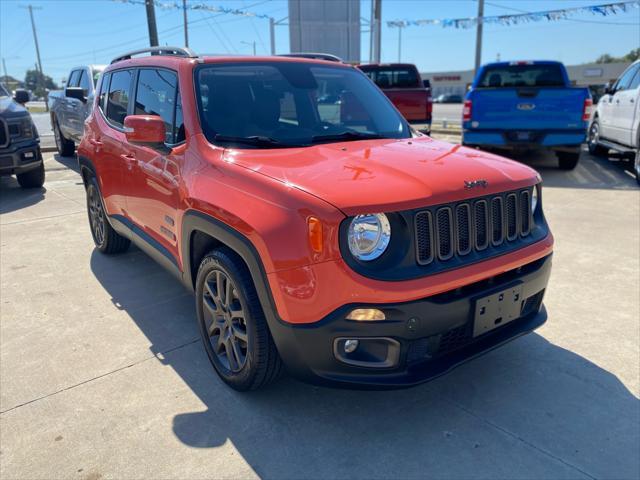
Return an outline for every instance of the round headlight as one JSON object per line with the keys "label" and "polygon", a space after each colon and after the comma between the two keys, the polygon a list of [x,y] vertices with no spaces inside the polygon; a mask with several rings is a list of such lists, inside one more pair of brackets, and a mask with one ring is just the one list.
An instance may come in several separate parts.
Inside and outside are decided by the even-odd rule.
{"label": "round headlight", "polygon": [[357,259],[363,261],[371,261],[381,256],[388,246],[391,234],[391,230],[389,222],[385,214],[379,213],[377,214],[369,214],[359,215],[353,218],[349,227],[348,236],[348,243],[351,254]]}
{"label": "round headlight", "polygon": [[534,186],[532,194],[531,203],[531,214],[535,213],[538,203],[538,187]]}

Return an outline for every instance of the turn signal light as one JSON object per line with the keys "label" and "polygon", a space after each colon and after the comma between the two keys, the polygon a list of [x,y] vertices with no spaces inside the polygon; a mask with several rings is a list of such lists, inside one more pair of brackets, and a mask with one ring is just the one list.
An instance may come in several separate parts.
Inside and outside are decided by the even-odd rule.
{"label": "turn signal light", "polygon": [[345,319],[351,320],[360,321],[380,321],[386,319],[385,313],[378,309],[353,309]]}
{"label": "turn signal light", "polygon": [[308,236],[310,245],[312,250],[317,253],[322,253],[323,249],[323,231],[321,222],[318,218],[314,217],[308,217]]}

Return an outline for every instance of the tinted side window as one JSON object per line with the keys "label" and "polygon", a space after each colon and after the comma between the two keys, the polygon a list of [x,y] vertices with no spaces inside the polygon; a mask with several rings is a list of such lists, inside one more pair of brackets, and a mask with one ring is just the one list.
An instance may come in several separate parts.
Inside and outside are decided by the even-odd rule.
{"label": "tinted side window", "polygon": [[636,74],[631,83],[629,87],[629,89],[635,89],[639,87],[640,85],[640,67],[638,70],[637,68]]}
{"label": "tinted side window", "polygon": [[87,72],[83,70],[81,74],[80,80],[78,86],[82,88],[85,96],[87,96],[91,87],[91,81],[88,76]]}
{"label": "tinted side window", "polygon": [[68,87],[74,87],[78,86],[78,82],[80,75],[81,71],[79,70],[73,70],[70,75],[68,81],[66,85]]}
{"label": "tinted side window", "polygon": [[137,115],[156,115],[161,117],[165,123],[166,133],[166,143],[173,143],[173,118],[175,106],[177,83],[177,75],[173,72],[162,70],[143,69],[139,71],[134,113]]}
{"label": "tinted side window", "polygon": [[129,102],[129,92],[131,84],[132,71],[117,71],[111,74],[111,80],[108,92],[106,115],[109,120],[116,125],[121,126],[124,124],[124,119],[127,114]]}
{"label": "tinted side window", "polygon": [[639,70],[640,66],[636,65],[636,66],[632,67],[625,71],[618,81],[615,90],[620,91],[629,89],[631,84],[635,74]]}
{"label": "tinted side window", "polygon": [[98,105],[104,114],[106,111],[106,103],[107,93],[111,76],[111,73],[106,73],[103,77],[100,86],[100,91]]}

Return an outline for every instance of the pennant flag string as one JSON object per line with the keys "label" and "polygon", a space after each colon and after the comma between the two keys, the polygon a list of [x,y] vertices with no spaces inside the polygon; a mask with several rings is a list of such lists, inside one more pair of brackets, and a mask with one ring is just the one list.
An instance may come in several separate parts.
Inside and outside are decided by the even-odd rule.
{"label": "pennant flag string", "polygon": [[[209,5],[205,3],[197,3],[189,2],[187,5],[187,10],[198,10],[216,13],[229,14],[239,16],[249,17],[261,19],[269,19],[271,16],[264,14],[259,14],[239,9]],[[177,2],[154,0],[153,2],[155,6],[161,9],[183,9],[182,3],[178,4]],[[138,5],[146,5],[146,0],[113,0],[120,3]]]}
{"label": "pennant flag string", "polygon": [[467,29],[474,27],[480,22],[484,24],[493,24],[509,26],[524,23],[543,21],[559,21],[578,14],[585,13],[597,14],[603,16],[607,16],[629,11],[632,8],[640,8],[640,0],[628,0],[612,3],[545,11],[493,16],[474,17],[466,18],[442,19],[400,20],[387,21],[387,26],[393,28],[403,28],[409,26],[432,26],[437,25],[445,28],[448,27]]}

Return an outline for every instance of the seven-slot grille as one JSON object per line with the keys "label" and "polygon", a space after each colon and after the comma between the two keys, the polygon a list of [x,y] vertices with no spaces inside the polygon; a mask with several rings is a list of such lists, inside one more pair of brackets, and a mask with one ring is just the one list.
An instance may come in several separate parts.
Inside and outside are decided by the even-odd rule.
{"label": "seven-slot grille", "polygon": [[491,246],[497,247],[505,243],[513,242],[531,233],[531,188],[462,202],[451,205],[438,206],[428,210],[418,212],[415,216],[415,230],[417,262],[422,265],[429,264],[435,260],[445,261],[457,256],[463,257],[474,251],[479,252]]}

